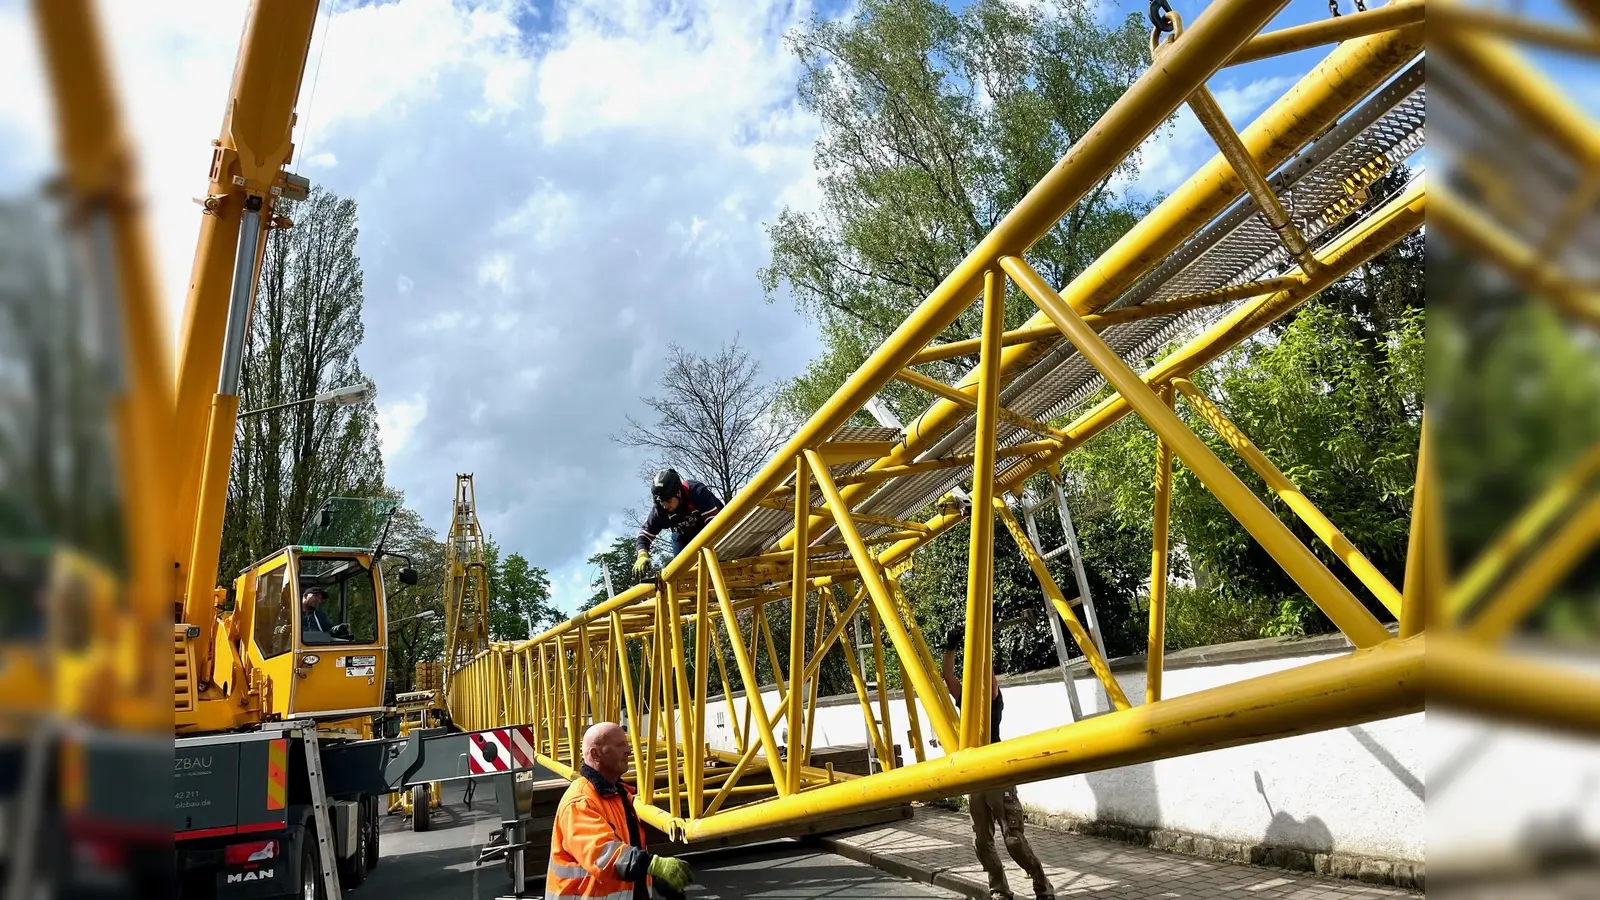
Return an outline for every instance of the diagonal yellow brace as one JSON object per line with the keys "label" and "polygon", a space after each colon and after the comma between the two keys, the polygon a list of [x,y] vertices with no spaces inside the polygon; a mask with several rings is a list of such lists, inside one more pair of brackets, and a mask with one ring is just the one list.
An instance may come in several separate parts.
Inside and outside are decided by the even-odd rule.
{"label": "diagonal yellow brace", "polygon": [[1600,491],[1595,491],[1555,535],[1545,540],[1538,551],[1466,627],[1467,634],[1473,639],[1487,643],[1497,641],[1525,618],[1600,541]]}
{"label": "diagonal yellow brace", "polygon": [[[711,583],[725,622],[730,623],[730,642],[733,646],[737,665],[746,689],[747,708],[753,708],[757,728],[773,782],[780,796],[789,796],[789,782],[778,753],[776,740],[759,689],[760,682],[750,655],[740,640],[735,639],[736,633],[732,626],[737,620],[720,565],[710,548],[702,551],[703,562],[711,578]],[[753,753],[755,745],[753,743],[745,752]]]}
{"label": "diagonal yellow brace", "polygon": [[[903,671],[924,703],[935,731],[944,748],[961,747],[954,724],[954,710],[944,687],[925,666],[914,645],[914,639],[896,612],[893,599],[876,558],[872,556],[849,516],[836,512],[834,517],[838,531],[848,545],[872,600],[877,606],[900,658]],[[831,508],[842,511],[844,504],[825,464],[812,450],[805,453],[817,483]]]}
{"label": "diagonal yellow brace", "polygon": [[[974,385],[969,388],[956,388],[910,369],[903,369],[895,376],[901,380],[951,401],[973,409],[978,408],[978,399],[975,393],[978,386]],[[1059,440],[1065,437],[1064,433],[1036,420],[1002,407],[997,407],[997,415],[1000,420],[1035,433]]]}
{"label": "diagonal yellow brace", "polygon": [[1488,548],[1481,552],[1466,573],[1451,586],[1447,601],[1449,619],[1458,619],[1504,577],[1507,568],[1536,541],[1547,533],[1560,515],[1569,511],[1585,490],[1585,485],[1600,472],[1600,447],[1595,447],[1551,485],[1499,534]]}
{"label": "diagonal yellow brace", "polygon": [[1047,598],[1059,614],[1093,671],[1104,687],[1114,707],[1125,710],[1131,706],[1123,691],[1091,637],[1078,619],[1050,574],[1044,561],[1001,497],[995,497],[992,502],[994,508],[1032,569]]}
{"label": "diagonal yellow brace", "polygon": [[1401,612],[1401,596],[1391,583],[1317,507],[1249,439],[1237,426],[1188,379],[1175,377],[1171,382],[1196,409],[1206,421],[1265,482],[1268,486],[1354,574],[1392,614],[1398,617]]}
{"label": "diagonal yellow brace", "polygon": [[1392,637],[1349,591],[1258,499],[1115,352],[1110,349],[1027,263],[1016,257],[1005,257],[1000,264],[1016,284],[1062,329],[1064,334],[1161,438],[1171,444],[1174,452],[1357,647],[1371,647]]}

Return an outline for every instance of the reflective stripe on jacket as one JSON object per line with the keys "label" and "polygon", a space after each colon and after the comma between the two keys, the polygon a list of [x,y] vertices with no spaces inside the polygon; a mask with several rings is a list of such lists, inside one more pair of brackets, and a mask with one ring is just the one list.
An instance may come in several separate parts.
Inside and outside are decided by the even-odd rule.
{"label": "reflective stripe on jacket", "polygon": [[649,896],[649,867],[652,857],[645,849],[645,836],[631,805],[633,792],[626,786],[607,782],[585,764],[581,776],[572,782],[558,805],[553,829],[545,900],[646,900]]}

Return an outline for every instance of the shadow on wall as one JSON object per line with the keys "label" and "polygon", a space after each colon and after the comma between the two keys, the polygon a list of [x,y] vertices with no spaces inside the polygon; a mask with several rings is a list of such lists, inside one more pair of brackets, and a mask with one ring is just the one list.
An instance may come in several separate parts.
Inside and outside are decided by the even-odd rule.
{"label": "shadow on wall", "polygon": [[1327,853],[1333,851],[1333,838],[1330,830],[1323,820],[1314,815],[1309,815],[1304,819],[1297,819],[1288,813],[1274,808],[1258,769],[1253,773],[1257,792],[1261,795],[1271,817],[1261,843],[1271,848],[1292,848],[1311,853]]}
{"label": "shadow on wall", "polygon": [[1548,814],[1530,817],[1521,829],[1516,843],[1520,850],[1533,860],[1541,871],[1591,864],[1600,859],[1600,847],[1596,846],[1584,827],[1585,807],[1596,788],[1596,779],[1592,776],[1585,779],[1575,795],[1573,804],[1569,809]]}

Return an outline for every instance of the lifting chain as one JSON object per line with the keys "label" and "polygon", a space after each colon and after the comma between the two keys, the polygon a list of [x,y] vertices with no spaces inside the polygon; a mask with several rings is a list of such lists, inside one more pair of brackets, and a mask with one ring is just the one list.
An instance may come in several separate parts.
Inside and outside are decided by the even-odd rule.
{"label": "lifting chain", "polygon": [[1328,0],[1328,6],[1332,17],[1338,18],[1341,14],[1337,0]]}
{"label": "lifting chain", "polygon": [[1157,32],[1164,33],[1173,31],[1173,23],[1168,17],[1173,11],[1168,0],[1152,0],[1149,4],[1149,20],[1152,26]]}

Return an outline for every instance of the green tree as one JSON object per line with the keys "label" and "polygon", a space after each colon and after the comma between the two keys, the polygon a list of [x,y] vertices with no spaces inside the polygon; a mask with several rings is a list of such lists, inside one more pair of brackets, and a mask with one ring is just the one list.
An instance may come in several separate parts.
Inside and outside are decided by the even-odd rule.
{"label": "green tree", "polygon": [[[804,68],[798,87],[800,101],[823,125],[814,156],[823,200],[815,214],[785,209],[768,229],[773,259],[761,275],[769,300],[786,284],[798,308],[819,322],[826,350],[779,398],[788,413],[809,416],[1098,119],[1147,67],[1147,28],[1133,15],[1108,28],[1097,20],[1095,4],[1080,0],[1025,4],[1002,0],[977,0],[958,14],[934,0],[866,0],[849,19],[814,19],[789,44]],[[1029,261],[1055,284],[1067,281],[1135,222],[1145,206],[1110,189],[1110,178],[1095,185],[1067,217],[1028,252]],[[925,395],[892,385],[881,396],[906,421],[927,405]],[[941,336],[950,340],[977,336],[982,310],[975,304]],[[930,366],[930,374],[954,376],[975,360],[968,358]],[[1026,303],[1008,306],[1007,325],[1017,325],[1029,315]],[[1134,157],[1115,174],[1133,174],[1138,164]]]}
{"label": "green tree", "polygon": [[491,578],[490,619],[490,633],[493,640],[521,640],[533,636],[530,627],[541,630],[545,626],[559,621],[560,615],[550,602],[550,585],[546,569],[530,565],[527,559],[518,553],[512,553],[505,558]]}
{"label": "green tree", "polygon": [[395,557],[385,557],[383,564],[387,594],[388,637],[388,683],[395,692],[413,690],[416,664],[420,661],[443,659],[443,619],[442,596],[444,577],[444,545],[414,509],[403,506],[396,511],[385,548],[409,558],[419,577],[418,585],[410,586],[400,583],[397,572],[405,561]]}
{"label": "green tree", "polygon": [[101,345],[103,337],[84,325],[104,314],[95,311],[58,219],[44,202],[31,198],[0,202],[0,349],[0,538],[29,540],[42,537],[73,545],[114,566],[119,564],[122,538],[110,402],[115,373]]}
{"label": "green tree", "polygon": [[635,539],[631,534],[615,538],[608,548],[589,557],[587,562],[596,568],[596,574],[591,583],[592,594],[581,606],[582,610],[592,609],[610,597],[602,570],[609,573],[612,590],[619,594],[630,588],[640,580],[633,572],[633,562],[636,555]]}
{"label": "green tree", "polygon": [[[317,187],[306,201],[282,206],[294,226],[269,229],[243,365],[240,395],[241,409],[249,410],[300,400],[336,387],[369,382],[356,357],[364,335],[362,316],[364,281],[357,247],[357,203]],[[243,418],[234,449],[220,567],[225,577],[287,544],[296,542],[321,504],[331,496],[378,497],[385,491],[375,404],[370,400],[346,408],[305,404]]]}

